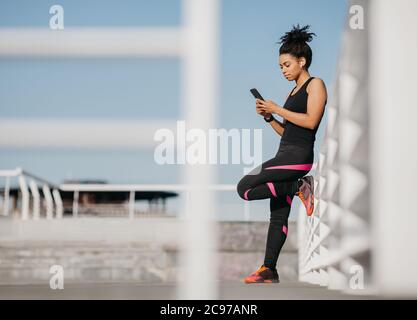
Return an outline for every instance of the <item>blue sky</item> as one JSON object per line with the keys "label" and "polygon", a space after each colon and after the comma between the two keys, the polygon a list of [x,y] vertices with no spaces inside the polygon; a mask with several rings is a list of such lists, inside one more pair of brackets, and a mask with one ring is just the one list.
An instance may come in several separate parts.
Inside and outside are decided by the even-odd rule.
{"label": "blue sky", "polygon": [[[220,104],[218,127],[227,129],[236,128],[263,128],[263,156],[265,160],[274,156],[279,144],[279,138],[254,111],[254,101],[248,89],[257,87],[263,96],[282,105],[286,94],[295,86],[283,77],[278,66],[278,39],[295,24],[308,24],[317,35],[311,44],[313,51],[313,61],[310,71],[311,75],[322,78],[326,83],[331,103],[342,32],[347,14],[347,3],[343,0],[301,0],[295,1],[263,0],[258,1],[240,0],[224,0],[221,5]],[[143,119],[160,118],[181,120],[179,101],[180,60],[174,58],[166,59],[12,59],[0,58],[0,117],[39,117]],[[179,166],[159,166],[153,162],[153,150],[119,150],[115,151],[72,149],[26,149],[0,148],[0,168],[13,168],[18,166],[55,182],[60,182],[66,178],[98,178],[117,183],[178,183]],[[64,7],[65,28],[87,26],[91,27],[158,26],[177,26],[181,24],[181,1],[168,0],[138,1],[120,1],[76,0],[57,1],[3,0],[0,4],[0,27],[49,27],[49,7],[57,3]],[[219,183],[237,183],[242,174],[242,165],[219,165]],[[318,147],[324,128],[322,124],[317,137]],[[150,103],[156,107],[149,108]]]}

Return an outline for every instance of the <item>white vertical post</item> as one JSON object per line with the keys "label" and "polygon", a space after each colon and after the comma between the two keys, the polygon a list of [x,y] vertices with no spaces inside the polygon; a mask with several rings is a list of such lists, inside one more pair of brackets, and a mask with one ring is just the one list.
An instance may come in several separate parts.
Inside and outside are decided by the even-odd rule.
{"label": "white vertical post", "polygon": [[157,201],[157,214],[161,214],[162,212],[162,202],[161,198],[158,198]]}
{"label": "white vertical post", "polygon": [[414,205],[417,167],[417,149],[416,145],[417,129],[415,122],[417,118],[417,106],[415,100],[416,85],[415,74],[417,67],[417,43],[413,35],[417,27],[417,20],[415,16],[417,9],[417,0],[399,0],[394,2],[389,0],[372,0],[370,10],[371,19],[370,24],[371,37],[370,48],[370,85],[371,110],[370,114],[371,156],[371,201],[373,246],[374,246],[373,258],[374,282],[382,293],[393,294],[417,294],[417,252],[415,247],[416,239],[417,213]]}
{"label": "white vertical post", "polygon": [[130,191],[129,200],[129,218],[132,219],[134,218],[135,200],[135,191],[133,190]]}
{"label": "white vertical post", "polygon": [[151,211],[151,202],[149,198],[147,201],[147,212],[146,210],[147,215],[149,215]]}
{"label": "white vertical post", "polygon": [[56,208],[56,217],[57,219],[61,219],[63,216],[63,205],[62,200],[60,195],[59,190],[55,189],[53,191],[53,197],[55,202]]}
{"label": "white vertical post", "polygon": [[34,220],[38,220],[40,217],[40,197],[38,188],[35,181],[32,178],[29,183],[29,185],[33,198],[33,218]]}
{"label": "white vertical post", "polygon": [[49,186],[46,184],[44,184],[43,187],[43,192],[46,204],[46,217],[49,221],[49,219],[53,219],[53,201]]}
{"label": "white vertical post", "polygon": [[21,213],[21,219],[23,220],[27,220],[29,216],[29,193],[28,189],[24,176],[20,175],[19,177],[19,181],[20,189],[22,194]]}
{"label": "white vertical post", "polygon": [[249,201],[244,201],[244,221],[249,221],[250,219],[250,206]]}
{"label": "white vertical post", "polygon": [[5,184],[4,198],[3,209],[3,214],[4,216],[8,216],[9,214],[9,209],[10,191],[10,177],[6,177]]}
{"label": "white vertical post", "polygon": [[[216,123],[218,98],[218,52],[219,0],[182,0],[184,24],[183,35],[183,61],[182,103],[187,129],[202,129],[208,134],[208,129],[213,128]],[[212,190],[200,188],[186,191],[188,195],[184,210],[185,226],[180,257],[180,262],[186,276],[180,282],[178,288],[179,299],[213,299],[217,297],[216,273],[218,267],[216,257],[217,240],[215,219],[214,195]],[[188,186],[193,185],[208,186],[215,181],[215,171],[212,166],[200,164],[186,164],[183,179]]]}
{"label": "white vertical post", "polygon": [[79,197],[79,192],[77,189],[75,192],[74,190],[73,199],[73,217],[76,218],[78,217],[78,213]]}
{"label": "white vertical post", "polygon": [[165,214],[167,213],[166,206],[166,198],[163,198],[162,201],[162,213]]}

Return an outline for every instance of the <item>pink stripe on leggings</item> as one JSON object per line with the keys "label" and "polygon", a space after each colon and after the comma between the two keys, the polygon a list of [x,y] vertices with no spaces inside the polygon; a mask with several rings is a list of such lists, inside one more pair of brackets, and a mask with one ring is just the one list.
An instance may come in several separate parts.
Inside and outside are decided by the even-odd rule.
{"label": "pink stripe on leggings", "polygon": [[288,234],[288,230],[286,226],[284,225],[283,225],[282,230],[287,236]]}
{"label": "pink stripe on leggings", "polygon": [[287,194],[286,199],[287,202],[290,206],[292,204],[292,200],[290,196],[288,195]]}
{"label": "pink stripe on leggings", "polygon": [[296,164],[294,165],[286,165],[276,166],[265,168],[266,170],[279,169],[284,169],[299,170],[303,170],[307,171],[311,169],[313,165],[314,164]]}
{"label": "pink stripe on leggings", "polygon": [[252,189],[248,189],[246,192],[245,190],[244,197],[247,201],[248,199],[248,194],[247,196],[248,192]]}
{"label": "pink stripe on leggings", "polygon": [[277,196],[275,189],[275,188],[272,182],[268,182],[270,183],[267,183],[267,185],[269,188],[271,192],[274,197],[278,197]]}

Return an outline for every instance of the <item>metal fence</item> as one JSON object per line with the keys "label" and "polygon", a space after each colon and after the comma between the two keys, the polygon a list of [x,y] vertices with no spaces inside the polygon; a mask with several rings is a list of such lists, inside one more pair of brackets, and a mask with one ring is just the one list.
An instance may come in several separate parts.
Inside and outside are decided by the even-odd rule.
{"label": "metal fence", "polygon": [[[376,1],[349,1],[350,14],[357,9],[363,12],[365,24],[363,29],[353,29],[348,15],[342,41],[333,100],[327,109],[328,121],[315,175],[316,207],[313,215],[307,218],[302,211],[299,215],[299,280],[354,293],[375,292],[391,295],[417,294],[417,269],[415,243],[416,210],[406,196],[412,197],[411,192],[416,188],[413,184],[417,161],[417,148],[413,138],[417,136],[416,127],[408,121],[415,118],[416,109],[410,105],[415,81],[410,76],[410,69],[416,70],[416,61],[407,62],[406,56],[417,52],[415,43],[407,43],[407,34],[416,29],[416,20],[412,18],[410,13],[416,10],[416,2],[404,0],[396,2],[380,0]],[[394,67],[393,63],[399,59],[403,61]]]}

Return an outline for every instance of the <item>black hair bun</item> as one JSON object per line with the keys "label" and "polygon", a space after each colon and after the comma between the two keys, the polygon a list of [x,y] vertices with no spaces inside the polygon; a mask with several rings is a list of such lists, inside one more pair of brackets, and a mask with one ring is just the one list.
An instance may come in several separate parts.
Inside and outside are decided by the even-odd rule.
{"label": "black hair bun", "polygon": [[301,28],[300,27],[298,23],[296,27],[293,24],[293,28],[291,31],[284,33],[286,34],[279,39],[282,40],[278,43],[306,43],[312,41],[313,37],[313,35],[316,36],[316,34],[314,33],[308,32],[310,25],[307,25]]}

